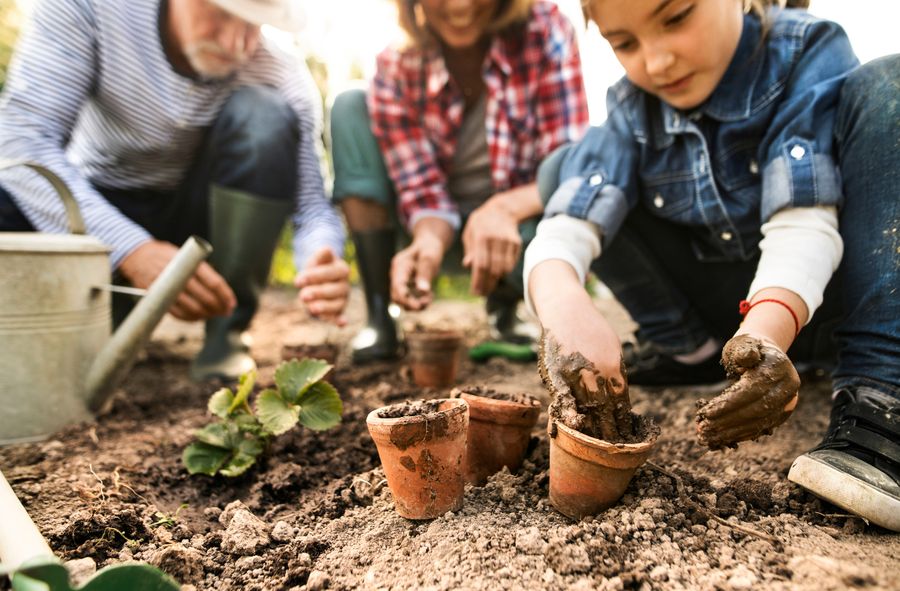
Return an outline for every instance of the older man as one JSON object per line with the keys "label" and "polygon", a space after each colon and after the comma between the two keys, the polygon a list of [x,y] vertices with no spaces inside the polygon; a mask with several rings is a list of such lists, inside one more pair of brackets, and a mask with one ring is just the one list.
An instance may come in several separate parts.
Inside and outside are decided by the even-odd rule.
{"label": "older man", "polygon": [[[341,222],[325,196],[320,158],[321,102],[305,64],[282,54],[259,34],[262,23],[290,30],[298,25],[291,0],[39,0],[15,55],[0,106],[0,158],[39,163],[65,180],[77,199],[89,232],[112,248],[111,262],[121,278],[142,289],[150,284],[176,252],[176,246],[193,233],[208,237],[215,248],[210,264],[202,264],[170,311],[178,319],[206,320],[206,343],[190,369],[194,379],[233,378],[255,366],[243,333],[254,316],[280,231],[289,215],[294,222],[294,250],[300,299],[312,314],[341,323],[348,288],[346,264],[340,259],[344,238]],[[0,173],[0,230],[66,232],[64,208],[48,184],[28,169],[16,166]]]}

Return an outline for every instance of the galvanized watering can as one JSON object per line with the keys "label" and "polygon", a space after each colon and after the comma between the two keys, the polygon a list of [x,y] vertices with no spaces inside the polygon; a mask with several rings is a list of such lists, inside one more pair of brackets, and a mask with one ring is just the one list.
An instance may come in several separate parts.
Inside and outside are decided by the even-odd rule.
{"label": "galvanized watering can", "polygon": [[25,165],[50,182],[64,201],[71,235],[0,232],[0,414],[0,444],[41,439],[69,424],[86,420],[107,401],[116,383],[130,367],[137,353],[199,265],[212,250],[208,243],[195,237],[189,239],[117,330],[112,334],[110,291],[112,287],[107,247],[85,233],[85,227],[74,198],[61,179],[49,170],[31,163],[0,161],[0,169]]}

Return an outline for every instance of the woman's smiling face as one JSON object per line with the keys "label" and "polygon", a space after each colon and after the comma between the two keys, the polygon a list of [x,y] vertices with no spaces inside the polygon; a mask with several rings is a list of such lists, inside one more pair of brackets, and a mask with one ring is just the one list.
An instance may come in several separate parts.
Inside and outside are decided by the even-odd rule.
{"label": "woman's smiling face", "polygon": [[631,82],[676,108],[689,109],[699,106],[711,95],[720,82],[734,55],[741,35],[743,23],[743,0],[591,0],[589,6],[591,19],[597,24],[602,35],[608,40]]}
{"label": "woman's smiling face", "polygon": [[485,34],[495,16],[500,0],[420,0],[427,24],[443,43],[455,49],[463,49],[474,46]]}

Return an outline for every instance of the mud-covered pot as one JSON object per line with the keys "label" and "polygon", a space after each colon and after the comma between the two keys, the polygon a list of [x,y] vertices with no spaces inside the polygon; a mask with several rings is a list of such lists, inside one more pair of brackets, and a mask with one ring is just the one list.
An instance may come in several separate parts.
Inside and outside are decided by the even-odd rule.
{"label": "mud-covered pot", "polygon": [[408,355],[414,382],[420,387],[446,387],[453,384],[459,369],[462,340],[462,334],[454,330],[421,330],[411,332],[406,335]]}
{"label": "mud-covered pot", "polygon": [[409,519],[431,519],[462,506],[465,481],[463,472],[465,460],[468,419],[468,403],[459,399],[440,399],[424,402],[434,406],[428,412],[407,416],[391,416],[391,411],[403,405],[395,405],[374,410],[367,416],[367,427],[375,443],[398,514]]}
{"label": "mud-covered pot", "polygon": [[645,440],[639,443],[615,444],[588,436],[551,419],[548,426],[550,441],[550,467],[549,498],[554,507],[564,515],[576,519],[601,512],[615,504],[624,493],[637,468],[647,460],[655,447],[658,437],[658,429],[649,429]]}
{"label": "mud-covered pot", "polygon": [[467,482],[481,486],[489,476],[499,471],[505,466],[513,473],[520,468],[531,437],[531,432],[540,414],[540,401],[527,396],[527,402],[520,402],[477,395],[478,390],[471,392],[460,390],[458,396],[469,404],[469,422],[467,442],[466,477]]}

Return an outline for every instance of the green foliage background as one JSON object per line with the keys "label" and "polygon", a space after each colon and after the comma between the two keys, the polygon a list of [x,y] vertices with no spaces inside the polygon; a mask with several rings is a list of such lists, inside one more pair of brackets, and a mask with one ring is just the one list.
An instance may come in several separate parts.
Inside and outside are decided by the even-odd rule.
{"label": "green foliage background", "polygon": [[6,73],[8,65],[17,36],[22,23],[22,13],[16,4],[15,0],[0,0],[0,90],[3,86],[6,78]]}

